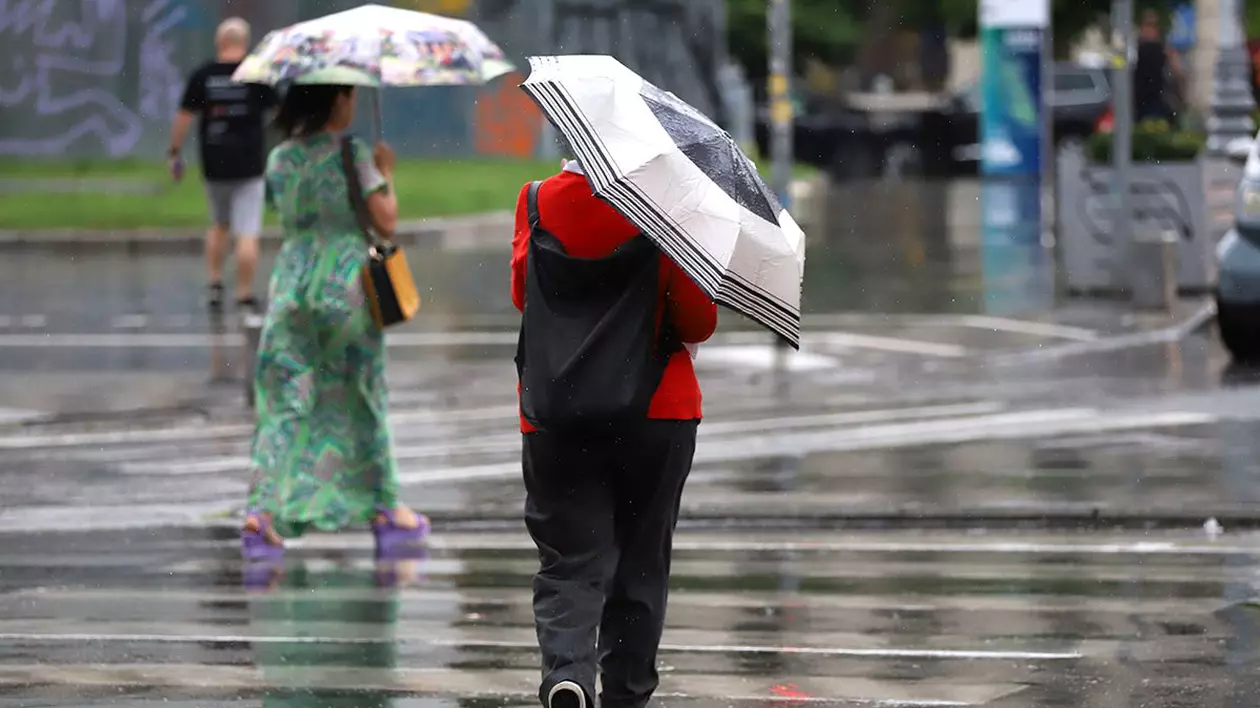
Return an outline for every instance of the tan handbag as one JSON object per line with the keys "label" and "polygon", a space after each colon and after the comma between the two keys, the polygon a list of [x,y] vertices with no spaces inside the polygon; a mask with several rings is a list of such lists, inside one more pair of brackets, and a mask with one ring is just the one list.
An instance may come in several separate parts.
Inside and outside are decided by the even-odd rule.
{"label": "tan handbag", "polygon": [[355,166],[353,145],[350,136],[344,136],[341,143],[341,157],[351,204],[356,220],[368,246],[369,258],[362,272],[363,285],[373,318],[379,327],[384,328],[410,320],[420,310],[421,300],[403,250],[400,246],[378,236],[372,230],[370,216],[363,195],[359,174]]}

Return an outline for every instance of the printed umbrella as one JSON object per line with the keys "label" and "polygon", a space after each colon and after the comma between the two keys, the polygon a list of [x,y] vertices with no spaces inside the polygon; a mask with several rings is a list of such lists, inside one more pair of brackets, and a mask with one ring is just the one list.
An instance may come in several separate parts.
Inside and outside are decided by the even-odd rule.
{"label": "printed umbrella", "polygon": [[501,50],[471,22],[420,12],[369,4],[270,32],[232,75],[236,82],[274,85],[283,81],[316,84],[340,84],[378,87],[482,84],[514,69]]}
{"label": "printed umbrella", "polygon": [[801,287],[804,269],[804,234],[727,132],[692,106],[649,83],[609,55],[530,57],[531,75],[521,86],[571,145],[595,193],[641,229],[714,300],[752,318],[799,348]]}

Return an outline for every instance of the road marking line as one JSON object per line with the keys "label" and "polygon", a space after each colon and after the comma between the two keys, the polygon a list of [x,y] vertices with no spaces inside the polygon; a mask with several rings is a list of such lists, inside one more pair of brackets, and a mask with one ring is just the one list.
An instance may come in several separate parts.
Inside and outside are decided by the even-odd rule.
{"label": "road marking line", "polygon": [[[0,334],[0,349],[5,348],[202,348],[214,346],[244,346],[244,337],[238,333],[209,334],[140,332],[127,334],[116,333],[99,333]],[[804,333],[802,339],[806,344],[857,348],[940,357],[964,357],[970,352],[962,346],[836,331]],[[399,332],[386,335],[386,345],[390,347],[409,347],[508,346],[517,344],[518,333],[514,331],[450,331],[446,332]],[[769,334],[754,332],[734,332],[715,336],[710,342],[715,346],[725,344],[764,344],[769,338]]]}
{"label": "road marking line", "polygon": [[133,330],[145,328],[149,321],[149,316],[142,314],[131,314],[118,316],[113,318],[111,324],[113,328],[118,329]]}
{"label": "road marking line", "polygon": [[[967,356],[970,352],[967,348],[957,345],[840,331],[825,331],[811,330],[802,333],[802,346],[812,348],[823,346],[864,349],[938,357],[954,358]],[[733,332],[726,335],[720,342],[726,344],[765,344],[769,338],[767,334],[759,332]],[[704,355],[705,345],[701,345],[700,356]]]}
{"label": "road marking line", "polygon": [[[1003,405],[995,402],[970,404],[863,411],[803,416],[716,422],[703,425],[700,439],[702,444],[714,444],[713,436],[738,436],[775,430],[790,433],[795,428],[812,428],[913,419],[948,417],[992,413],[1003,409]],[[506,435],[469,441],[454,441],[415,445],[394,445],[394,459],[401,462],[464,454],[516,453],[521,445],[519,432]],[[169,460],[123,463],[115,470],[121,475],[195,475],[228,472],[248,468],[251,459],[244,455],[227,456],[220,455],[198,459]]]}
{"label": "road marking line", "polygon": [[[695,361],[696,368],[726,367],[730,366],[765,370],[776,367],[779,356],[777,348],[769,344],[750,344],[746,345],[703,346]],[[834,357],[815,354],[803,350],[788,353],[784,358],[785,369],[794,372],[803,372],[835,369],[840,366],[840,360]]]}
{"label": "road marking line", "polygon": [[[1064,613],[1146,614],[1167,616],[1174,614],[1212,614],[1233,603],[1212,597],[1201,600],[1170,598],[1115,597],[1057,594],[1021,594],[1017,596],[971,595],[827,595],[778,590],[724,591],[671,590],[670,607],[761,609],[769,607],[857,610],[919,611],[1010,612],[1033,615]],[[266,603],[270,601],[307,600],[313,598],[310,589],[278,589],[261,596],[248,588],[224,589],[181,589],[177,594],[169,591],[140,588],[114,589],[46,587],[24,587],[0,594],[0,608],[10,600],[28,608],[45,603],[95,603],[134,602],[143,605],[217,603],[227,602]],[[527,606],[532,602],[528,587],[508,588],[464,587],[456,591],[414,586],[398,589],[397,598],[409,603],[472,603],[502,607]],[[374,587],[322,587],[317,590],[320,601],[381,602],[390,599]]]}
{"label": "road marking line", "polygon": [[[2,632],[0,641],[79,642],[97,642],[110,641],[166,643],[202,643],[334,644],[373,645],[382,643],[454,647],[520,649],[537,649],[537,642],[527,641],[401,637],[343,637],[230,634],[198,634],[170,635],[146,633],[71,633]],[[672,652],[725,654],[777,654],[840,657],[987,660],[1020,660],[1065,661],[1085,658],[1081,652],[1044,652],[1030,651],[923,649],[818,647],[783,645],[713,645],[679,644],[663,642],[659,649]]]}
{"label": "road marking line", "polygon": [[[41,314],[30,314],[20,317],[21,326],[30,329],[38,329],[46,327],[47,323],[47,318]],[[22,335],[13,335],[17,337]]]}
{"label": "road marking line", "polygon": [[[770,541],[691,539],[676,537],[672,547],[675,551],[732,553],[739,552],[777,552],[889,554],[901,553],[1065,555],[1133,555],[1137,556],[1186,555],[1233,555],[1260,556],[1260,545],[1186,544],[1175,541],[1144,541],[1089,543],[996,541],[990,542],[931,541],[789,540]],[[529,539],[517,534],[476,533],[472,534],[441,534],[432,536],[427,543],[428,549],[447,551],[532,551],[536,548]],[[303,549],[315,551],[356,551],[373,549],[373,540],[359,536],[335,534],[311,534],[301,539]],[[155,550],[211,550],[236,548],[240,542],[235,539],[210,541],[182,541],[177,544],[147,547]],[[44,554],[50,561],[58,556]],[[795,538],[804,534],[794,533]]]}
{"label": "road marking line", "polygon": [[[714,436],[764,431],[768,428],[783,429],[894,421],[901,419],[937,418],[992,413],[1006,409],[1001,402],[984,402],[795,416],[711,421],[703,426],[704,440]],[[238,454],[230,460],[221,449],[215,454],[198,457],[182,456],[183,461],[173,466],[168,460],[156,461],[155,449],[161,443],[116,450],[91,451],[73,458],[113,463],[134,463],[116,471],[123,474],[193,475],[234,470],[248,464],[248,459]],[[520,445],[519,433],[483,436],[470,441],[447,441],[407,446],[399,444],[403,438],[395,431],[395,458],[421,459],[433,456],[444,457],[457,454],[516,452]],[[500,418],[506,427],[514,427],[516,408],[510,408]],[[236,443],[245,443],[250,430],[243,431]],[[391,422],[396,428],[405,421],[391,417]],[[66,459],[66,455],[53,455],[40,458]]]}
{"label": "road marking line", "polygon": [[[513,699],[534,699],[537,688],[537,671],[440,667],[420,668],[385,666],[375,667],[329,664],[314,666],[260,662],[256,666],[230,665],[150,664],[131,663],[36,665],[11,664],[0,667],[0,685],[15,686],[173,687],[233,692],[300,688],[306,692],[346,690],[433,697]],[[872,679],[859,676],[797,676],[792,674],[753,678],[744,675],[706,672],[687,674],[687,692],[663,690],[654,694],[665,700],[688,700],[734,706],[750,703],[758,706],[791,704],[822,705],[855,704],[896,708],[933,708],[988,705],[1026,690],[1026,685],[990,682],[967,683],[945,680],[935,683],[889,678]],[[791,695],[781,697],[779,687],[786,685],[798,690]],[[192,701],[170,705],[198,705]]]}
{"label": "road marking line", "polygon": [[809,338],[811,346],[817,341],[825,346],[833,346],[863,348],[892,352],[951,358],[965,357],[970,353],[967,348],[956,345],[842,332],[829,332]]}
{"label": "road marking line", "polygon": [[[223,425],[183,426],[145,430],[126,430],[83,433],[69,433],[45,435],[16,435],[0,438],[0,450],[22,450],[130,443],[140,444],[179,441],[195,442],[247,436],[253,432],[253,426],[248,424],[221,424]],[[388,417],[391,424],[423,423],[432,424],[472,422],[502,418],[510,420],[517,415],[518,407],[514,404],[462,409],[425,408],[414,410],[391,412]]]}
{"label": "road marking line", "polygon": [[[695,465],[726,463],[760,457],[790,456],[797,459],[816,452],[847,452],[1002,439],[1019,439],[1091,432],[1207,424],[1216,421],[1215,416],[1192,413],[1163,413],[1110,417],[1088,409],[1068,409],[1059,411],[1039,411],[971,417],[960,421],[934,421],[857,427],[819,434],[812,433],[747,436],[738,441],[724,441],[719,445],[710,445],[701,439],[695,458]],[[400,481],[405,484],[418,485],[453,481],[516,477],[520,475],[520,463],[515,461],[464,467],[429,468],[415,471],[399,471]]]}
{"label": "road marking line", "polygon": [[[815,452],[846,452],[938,444],[952,444],[988,440],[1056,437],[1067,434],[1088,434],[1136,429],[1209,424],[1218,419],[1210,414],[1177,412],[1127,415],[1085,408],[1068,408],[979,415],[943,420],[922,420],[850,427],[822,432],[775,432],[771,434],[745,435],[735,440],[711,441],[702,436],[695,458],[696,465],[726,463],[758,457],[788,456],[798,459]],[[520,472],[518,460],[499,463],[437,467],[398,472],[401,484],[416,485],[517,477]],[[184,462],[173,461],[161,468],[164,474],[194,474],[239,470],[249,461],[242,457]],[[129,467],[133,474],[155,473],[158,467],[151,465]],[[422,449],[427,456],[432,449],[416,447],[411,454]],[[406,459],[408,451],[405,447],[397,457]]]}
{"label": "road marking line", "polygon": [[954,320],[964,326],[980,329],[994,330],[1082,341],[1097,341],[1101,336],[1098,332],[1089,329],[1064,325],[985,315],[963,315]]}

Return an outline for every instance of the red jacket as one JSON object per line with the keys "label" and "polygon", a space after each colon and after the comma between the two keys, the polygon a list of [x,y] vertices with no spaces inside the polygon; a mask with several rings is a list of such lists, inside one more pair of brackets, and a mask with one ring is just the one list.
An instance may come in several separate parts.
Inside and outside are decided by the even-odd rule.
{"label": "red jacket", "polygon": [[[581,258],[598,258],[606,256],[639,233],[638,229],[605,202],[594,196],[585,177],[577,173],[562,172],[543,181],[538,194],[540,225],[560,240],[570,255]],[[717,324],[717,305],[669,259],[662,254],[660,258],[661,293],[658,300],[657,323],[659,329],[663,306],[669,307],[670,320],[683,342],[702,343],[713,334]],[[685,349],[672,355],[650,405],[648,415],[650,419],[679,420],[699,420],[702,416],[702,397],[690,355]],[[511,268],[511,288],[513,304],[519,311],[524,309],[526,268],[529,240],[527,205],[529,184],[520,191],[516,209]],[[521,432],[533,432],[534,428],[522,417]]]}

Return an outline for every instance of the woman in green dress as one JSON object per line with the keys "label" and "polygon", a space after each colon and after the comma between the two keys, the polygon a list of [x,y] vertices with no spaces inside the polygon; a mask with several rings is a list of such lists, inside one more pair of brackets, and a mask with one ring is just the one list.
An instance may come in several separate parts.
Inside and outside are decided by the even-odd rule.
{"label": "woman in green dress", "polygon": [[[355,88],[347,86],[294,85],[284,98],[275,121],[288,139],[270,153],[265,176],[269,202],[279,213],[285,237],[272,276],[256,367],[256,426],[252,446],[252,481],[242,539],[242,553],[249,561],[280,558],[284,539],[299,536],[307,530],[335,531],[357,523],[372,523],[379,552],[419,541],[428,531],[428,521],[401,504],[388,424],[383,335],[372,319],[360,276],[368,251],[350,203],[339,134],[354,120]],[[388,239],[396,227],[397,201],[389,186],[395,155],[383,142],[370,151],[366,144],[353,140],[354,162],[374,231]]]}

